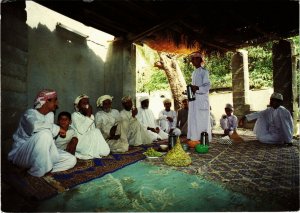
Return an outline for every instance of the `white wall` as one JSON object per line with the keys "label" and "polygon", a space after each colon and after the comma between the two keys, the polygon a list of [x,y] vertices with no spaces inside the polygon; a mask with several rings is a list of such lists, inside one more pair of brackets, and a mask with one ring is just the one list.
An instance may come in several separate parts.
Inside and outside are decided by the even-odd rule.
{"label": "white wall", "polygon": [[[49,88],[54,89],[58,92],[59,108],[58,112],[65,111],[73,112],[73,102],[78,95],[84,93],[90,96],[90,100],[95,113],[96,109],[96,102],[97,98],[106,92],[105,85],[108,88],[114,84],[105,78],[105,69],[106,55],[109,50],[110,41],[114,38],[113,36],[84,25],[76,21],[50,10],[31,1],[26,1],[27,23],[29,27],[28,38],[28,107],[31,107],[37,92],[44,88]],[[57,23],[61,23],[73,30],[87,36],[87,38],[81,37],[77,34],[71,31],[56,28]]]}

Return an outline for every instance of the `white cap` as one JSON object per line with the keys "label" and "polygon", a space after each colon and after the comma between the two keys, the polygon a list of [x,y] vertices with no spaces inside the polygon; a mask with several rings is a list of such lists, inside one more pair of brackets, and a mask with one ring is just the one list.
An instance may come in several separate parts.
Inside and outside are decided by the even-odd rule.
{"label": "white cap", "polygon": [[140,102],[141,102],[148,99],[149,101],[149,97],[147,96],[143,96],[140,98]]}
{"label": "white cap", "polygon": [[229,103],[227,103],[225,107],[225,110],[227,108],[233,110],[233,106]]}

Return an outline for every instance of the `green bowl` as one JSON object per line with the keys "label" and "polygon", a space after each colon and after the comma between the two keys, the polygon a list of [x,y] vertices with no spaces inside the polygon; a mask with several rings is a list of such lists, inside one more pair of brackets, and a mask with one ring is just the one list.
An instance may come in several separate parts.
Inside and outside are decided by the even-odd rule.
{"label": "green bowl", "polygon": [[199,144],[198,145],[197,144],[195,148],[196,152],[201,153],[207,153],[209,148],[210,147],[205,145]]}

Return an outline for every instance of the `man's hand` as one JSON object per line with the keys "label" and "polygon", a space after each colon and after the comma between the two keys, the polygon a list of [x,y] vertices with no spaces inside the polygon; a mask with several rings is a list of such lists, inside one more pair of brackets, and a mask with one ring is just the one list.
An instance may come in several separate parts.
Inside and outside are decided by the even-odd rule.
{"label": "man's hand", "polygon": [[171,117],[167,117],[167,119],[169,122],[173,122],[173,118]]}
{"label": "man's hand", "polygon": [[92,108],[92,106],[91,105],[87,105],[88,107],[86,110],[86,116],[91,117],[92,113],[93,113]]}
{"label": "man's hand", "polygon": [[158,127],[157,126],[155,130],[157,134],[160,132],[160,128]]}
{"label": "man's hand", "polygon": [[198,89],[199,91],[199,87],[195,85],[191,85],[192,87],[191,88],[193,93],[195,93]]}
{"label": "man's hand", "polygon": [[66,136],[66,130],[65,130],[62,128],[60,128],[59,133],[60,137],[65,138]]}
{"label": "man's hand", "polygon": [[172,134],[174,129],[172,129],[174,128],[170,129],[169,134]]}
{"label": "man's hand", "polygon": [[113,126],[110,130],[110,135],[109,139],[114,139],[117,127],[117,125]]}
{"label": "man's hand", "polygon": [[132,107],[132,117],[135,118],[135,117],[138,113],[138,109],[134,107],[133,109]]}
{"label": "man's hand", "polygon": [[225,129],[224,131],[224,135],[229,135],[230,129]]}
{"label": "man's hand", "polygon": [[244,116],[239,120],[238,125],[242,127],[244,126],[244,124],[246,117]]}
{"label": "man's hand", "polygon": [[72,154],[73,155],[75,155],[76,147],[78,142],[78,138],[75,137],[74,136],[68,144],[66,148],[66,151]]}
{"label": "man's hand", "polygon": [[155,133],[159,133],[160,129],[158,127],[154,128],[150,127],[147,127],[147,130],[149,130]]}

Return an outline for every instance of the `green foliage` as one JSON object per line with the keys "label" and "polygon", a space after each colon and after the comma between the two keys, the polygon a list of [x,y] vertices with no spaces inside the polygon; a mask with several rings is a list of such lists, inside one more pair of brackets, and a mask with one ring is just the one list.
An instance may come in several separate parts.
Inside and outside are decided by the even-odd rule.
{"label": "green foliage", "polygon": [[141,89],[141,92],[155,91],[158,90],[167,90],[169,89],[169,85],[168,80],[165,73],[163,71],[156,69],[157,70],[153,72],[149,80],[144,84],[143,89]]}
{"label": "green foliage", "polygon": [[[258,89],[263,88],[272,87],[273,85],[272,48],[273,42],[268,42],[258,46],[245,48],[248,52],[248,63],[250,83],[250,88]],[[234,53],[232,52],[228,52],[222,56],[217,54],[211,55],[205,59],[205,68],[210,71],[211,89],[226,88],[232,88],[231,59]],[[169,84],[164,72],[159,71],[152,66],[151,70],[152,74],[150,79],[141,87],[143,91],[151,91],[156,90],[169,89]],[[194,68],[191,63],[186,63],[185,56],[180,56],[177,60],[185,79],[188,85],[191,81],[191,75]],[[299,36],[291,38],[295,44],[295,51],[299,58],[300,48],[300,41]],[[153,50],[151,54],[151,50],[149,47],[143,54],[146,59],[149,55],[154,59],[158,59],[158,54]],[[300,73],[297,71],[297,84],[300,85]]]}
{"label": "green foliage", "polygon": [[208,57],[205,61],[205,68],[209,71],[210,75],[211,87],[212,89],[223,88],[228,88],[232,87],[232,78],[230,65],[231,63],[231,58],[233,54],[232,52],[228,52],[223,56],[215,54]]}

